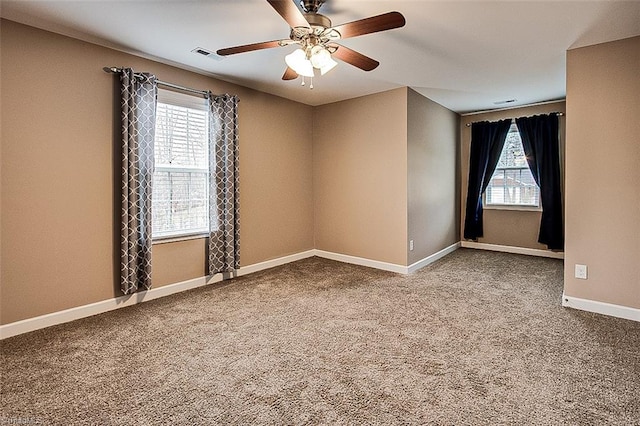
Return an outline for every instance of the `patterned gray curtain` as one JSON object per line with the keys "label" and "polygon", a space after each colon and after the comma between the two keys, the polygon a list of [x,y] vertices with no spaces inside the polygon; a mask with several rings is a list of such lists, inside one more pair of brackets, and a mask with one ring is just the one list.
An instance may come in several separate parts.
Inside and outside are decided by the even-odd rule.
{"label": "patterned gray curtain", "polygon": [[209,275],[221,272],[232,272],[239,268],[239,185],[238,162],[239,153],[238,144],[238,100],[236,96],[223,95],[215,96],[209,93],[210,113],[210,159],[209,163],[210,171],[210,204]]}
{"label": "patterned gray curtain", "polygon": [[120,74],[121,86],[122,171],[121,240],[121,289],[124,294],[135,293],[139,288],[149,289],[151,285],[151,258],[152,240],[151,187],[154,169],[154,142],[157,90],[156,77],[150,74],[139,74],[130,69],[123,69]]}

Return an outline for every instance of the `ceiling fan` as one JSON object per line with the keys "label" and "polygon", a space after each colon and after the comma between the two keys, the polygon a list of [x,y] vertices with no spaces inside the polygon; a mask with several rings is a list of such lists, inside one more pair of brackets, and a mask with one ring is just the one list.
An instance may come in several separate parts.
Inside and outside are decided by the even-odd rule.
{"label": "ceiling fan", "polygon": [[305,13],[301,12],[292,0],[266,0],[270,5],[281,15],[291,28],[289,39],[277,40],[231,47],[218,50],[217,54],[223,56],[296,44],[301,47],[285,57],[287,67],[281,79],[286,80],[292,80],[300,76],[313,78],[316,68],[323,75],[337,65],[333,58],[341,60],[365,71],[371,71],[378,66],[379,62],[362,54],[337,43],[339,40],[402,27],[406,22],[404,16],[398,12],[390,12],[332,27],[331,19],[317,12],[326,0],[301,0],[300,4]]}

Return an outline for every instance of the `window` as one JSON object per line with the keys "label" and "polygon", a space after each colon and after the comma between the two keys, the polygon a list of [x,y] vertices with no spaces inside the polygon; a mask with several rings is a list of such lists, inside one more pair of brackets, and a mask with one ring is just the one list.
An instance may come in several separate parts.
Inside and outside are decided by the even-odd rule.
{"label": "window", "polygon": [[152,188],[152,233],[154,239],[201,234],[209,232],[209,163],[208,108],[205,98],[159,89],[156,113],[156,129],[154,150],[155,160],[155,169]]}
{"label": "window", "polygon": [[530,171],[524,152],[520,135],[517,126],[513,123],[507,135],[501,155],[495,171],[484,194],[485,207],[500,207],[507,208],[512,207],[537,209],[539,205],[539,189]]}

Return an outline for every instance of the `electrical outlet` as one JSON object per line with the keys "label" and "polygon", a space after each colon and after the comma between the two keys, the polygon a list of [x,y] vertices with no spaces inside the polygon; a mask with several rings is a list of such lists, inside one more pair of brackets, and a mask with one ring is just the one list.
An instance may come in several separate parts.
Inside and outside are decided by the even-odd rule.
{"label": "electrical outlet", "polygon": [[587,265],[583,265],[577,264],[575,266],[575,278],[582,279],[587,279]]}
{"label": "electrical outlet", "polygon": [[411,240],[409,242],[409,250],[412,251],[414,250],[414,242],[415,241]]}

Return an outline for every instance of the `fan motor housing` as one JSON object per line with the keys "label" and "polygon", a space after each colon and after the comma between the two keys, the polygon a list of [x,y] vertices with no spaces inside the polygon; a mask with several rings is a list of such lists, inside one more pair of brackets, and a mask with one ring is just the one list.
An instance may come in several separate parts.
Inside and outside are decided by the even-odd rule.
{"label": "fan motor housing", "polygon": [[307,13],[303,15],[307,21],[314,30],[315,31],[320,30],[320,33],[326,29],[331,27],[331,20],[327,17],[321,14],[317,13]]}

